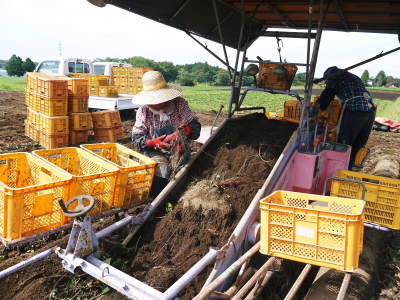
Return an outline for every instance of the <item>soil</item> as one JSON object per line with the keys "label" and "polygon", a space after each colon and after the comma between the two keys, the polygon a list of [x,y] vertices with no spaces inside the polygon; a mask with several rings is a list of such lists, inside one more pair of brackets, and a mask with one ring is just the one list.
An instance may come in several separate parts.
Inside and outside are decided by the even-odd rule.
{"label": "soil", "polygon": [[[133,243],[138,245],[138,250],[132,262],[132,275],[136,278],[159,290],[164,291],[186,272],[193,265],[207,253],[210,247],[220,247],[224,245],[257,191],[262,185],[295,128],[292,124],[260,119],[247,122],[244,127],[242,122],[239,133],[236,124],[228,127],[223,136],[206,155],[207,160],[201,162],[201,166],[194,166],[195,176],[191,178],[190,183],[180,196],[174,199],[168,199],[174,208],[170,213],[163,208],[152,222],[146,226]],[[181,299],[190,299],[199,291],[207,276],[206,271],[188,288],[180,295]],[[238,183],[231,186],[223,186],[226,181]]]}

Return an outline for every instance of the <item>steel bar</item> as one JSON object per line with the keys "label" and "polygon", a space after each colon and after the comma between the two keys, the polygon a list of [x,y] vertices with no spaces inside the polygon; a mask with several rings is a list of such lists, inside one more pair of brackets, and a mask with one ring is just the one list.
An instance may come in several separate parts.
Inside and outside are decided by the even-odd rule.
{"label": "steel bar", "polygon": [[174,13],[174,14],[169,17],[169,21],[173,20],[174,18],[180,14],[182,10],[186,7],[188,3],[192,1],[193,0],[185,0],[181,5]]}
{"label": "steel bar", "polygon": [[134,218],[133,216],[128,216],[116,222],[100,231],[96,233],[96,237],[99,239],[101,239],[109,235],[113,232],[131,223]]}
{"label": "steel bar", "polygon": [[246,283],[232,299],[233,300],[238,300],[243,298],[253,286],[254,286],[261,276],[265,274],[275,261],[277,259],[274,257],[270,257],[266,262]]}
{"label": "steel bar", "polygon": [[346,273],[345,275],[341,286],[337,297],[336,300],[342,300],[344,299],[351,279],[351,273]]}
{"label": "steel bar", "polygon": [[205,45],[204,45],[189,32],[187,31],[184,32],[190,37],[202,47],[209,53],[222,63],[224,65],[231,70],[234,70],[231,66],[227,65],[226,62],[217,55],[212,51]]}
{"label": "steel bar", "polygon": [[[238,98],[238,91],[236,87],[236,83],[237,71],[238,68],[240,51],[243,37],[244,25],[244,20],[245,16],[243,11],[241,14],[242,15],[241,22],[240,30],[237,48],[236,51],[237,51],[235,61],[234,72],[233,77],[231,83],[231,88],[232,86],[230,101],[229,100],[228,118],[232,118],[232,105],[234,101],[237,106]],[[243,4],[243,0],[242,1],[241,3]]]}
{"label": "steel bar", "polygon": [[342,22],[346,31],[349,31],[349,27],[346,20],[345,16],[339,1],[341,0],[334,0],[335,2],[335,3],[337,10],[338,15],[339,15]]}
{"label": "steel bar", "polygon": [[311,39],[315,39],[316,35],[316,33],[310,33],[310,34],[306,32],[291,32],[273,31],[267,31],[263,33],[259,36],[269,37],[273,37],[290,38],[308,38],[309,35]]}
{"label": "steel bar", "polygon": [[210,249],[208,253],[194,265],[180,278],[171,286],[164,292],[164,296],[168,299],[172,299],[185,287],[201,272],[205,269],[204,268],[214,261],[218,254],[218,250]]}
{"label": "steel bar", "polygon": [[275,6],[275,5],[268,2],[265,2],[265,3],[273,12],[281,17],[284,21],[282,23],[283,25],[290,26],[294,28],[297,26],[291,21],[290,21],[289,17]]}
{"label": "steel bar", "polygon": [[[275,64],[290,65],[303,66],[307,66],[307,64],[305,63],[283,63],[270,61],[266,60],[267,61],[260,61],[263,62],[264,63]],[[260,62],[259,60],[245,60],[245,62],[254,63],[260,63]]]}
{"label": "steel bar", "polygon": [[86,261],[78,257],[74,257],[72,254],[67,254],[64,261],[70,261],[82,268],[83,271],[106,284],[112,287],[124,295],[134,299],[164,299],[163,293],[149,286],[106,263],[91,255],[87,257]]}
{"label": "steel bar", "polygon": [[192,299],[196,300],[205,299],[215,290],[227,279],[240,269],[241,265],[247,261],[254,255],[259,251],[260,246],[260,242],[258,242],[230,266],[207,286],[203,288],[203,290],[194,298]]}
{"label": "steel bar", "polygon": [[52,248],[31,257],[23,261],[4,270],[0,271],[0,279],[2,279],[26,267],[51,255],[53,251],[53,249]]}
{"label": "steel bar", "polygon": [[[220,21],[220,23],[221,25],[225,23],[226,20],[230,17],[231,17],[234,12],[233,10],[229,11]],[[211,35],[211,33],[213,33],[218,27],[218,25],[215,25],[212,29],[207,32],[206,35],[207,36]]]}
{"label": "steel bar", "polygon": [[[343,70],[347,71],[355,68],[359,66],[363,65],[372,61],[380,58],[387,55],[400,50],[400,47],[396,47],[398,48],[395,48],[386,52],[381,53],[375,56],[348,67],[344,69]],[[335,74],[333,74],[327,77],[323,77],[319,79],[314,80],[314,83],[318,83],[327,79],[335,77],[338,72]]]}
{"label": "steel bar", "polygon": [[290,300],[294,298],[297,292],[302,284],[306,278],[308,274],[312,268],[312,265],[308,264],[307,263],[300,274],[284,299],[285,300]]}
{"label": "steel bar", "polygon": [[[226,47],[224,40],[220,22],[219,16],[215,0],[212,0],[213,7],[217,25],[218,31],[224,54],[226,62],[226,65],[229,66],[229,59],[227,54]],[[230,80],[232,80],[232,74],[230,68],[228,68],[227,67]]]}

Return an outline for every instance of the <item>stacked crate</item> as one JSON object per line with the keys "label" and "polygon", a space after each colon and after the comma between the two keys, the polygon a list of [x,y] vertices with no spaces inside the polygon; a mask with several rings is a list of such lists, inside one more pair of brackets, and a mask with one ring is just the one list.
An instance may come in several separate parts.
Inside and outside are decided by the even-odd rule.
{"label": "stacked crate", "polygon": [[68,104],[69,126],[69,134],[70,144],[77,145],[88,141],[89,130],[91,129],[91,116],[88,110],[88,106],[89,88],[87,79],[79,78],[68,78]]}
{"label": "stacked crate", "polygon": [[94,135],[97,142],[115,142],[123,138],[122,125],[121,119],[118,110],[111,110],[105,111],[95,112],[91,114],[92,118]]}
{"label": "stacked crate", "polygon": [[112,79],[113,85],[118,86],[120,94],[135,94],[139,93],[142,89],[142,78],[144,73],[153,69],[149,68],[145,68],[123,67],[112,67]]}
{"label": "stacked crate", "polygon": [[[117,98],[118,94],[118,88],[114,86],[109,86],[110,80],[110,76],[104,75],[82,74],[71,74],[70,77],[73,78],[87,79],[88,89],[89,96],[103,96],[104,94],[108,94],[108,90],[111,90],[111,93],[113,96],[106,95],[105,97],[111,97],[115,96],[115,93]],[[100,88],[102,92],[101,95],[100,95]]]}
{"label": "stacked crate", "polygon": [[25,134],[42,145],[44,147],[50,149],[60,147],[68,146],[68,130],[69,130],[67,113],[68,107],[68,84],[64,77],[38,73],[27,73],[26,90],[27,118],[25,125]]}

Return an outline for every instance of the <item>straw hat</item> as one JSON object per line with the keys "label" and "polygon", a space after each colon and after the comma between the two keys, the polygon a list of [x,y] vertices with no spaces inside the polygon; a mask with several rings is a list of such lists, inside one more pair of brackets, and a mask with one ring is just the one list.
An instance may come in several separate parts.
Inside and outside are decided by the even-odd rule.
{"label": "straw hat", "polygon": [[143,105],[148,104],[153,105],[163,103],[178,97],[182,94],[182,89],[178,86],[170,84],[167,84],[161,72],[157,71],[149,71],[144,74],[142,80],[143,90],[134,97],[133,100],[134,103]]}

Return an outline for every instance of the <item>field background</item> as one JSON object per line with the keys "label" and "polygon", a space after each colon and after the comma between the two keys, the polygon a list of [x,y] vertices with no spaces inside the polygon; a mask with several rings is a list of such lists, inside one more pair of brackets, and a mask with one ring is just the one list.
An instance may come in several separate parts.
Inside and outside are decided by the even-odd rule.
{"label": "field background", "polygon": [[[214,110],[218,111],[221,105],[224,105],[224,111],[227,112],[230,95],[230,87],[219,87],[200,84],[192,87],[183,87],[183,97],[188,100],[192,109],[198,111],[207,111]],[[278,112],[283,112],[283,104],[285,100],[293,99],[293,97],[282,95],[275,95],[259,92],[249,92],[243,104],[245,106],[264,106],[267,111]],[[377,116],[384,117],[394,120],[400,120],[400,97],[396,101],[392,101],[383,99],[373,99],[378,106]],[[25,77],[0,77],[0,90],[19,91],[24,93],[25,87]],[[395,91],[400,91],[400,89],[392,88],[368,88],[372,90]],[[299,88],[303,88],[301,87],[294,87],[291,89]]]}

